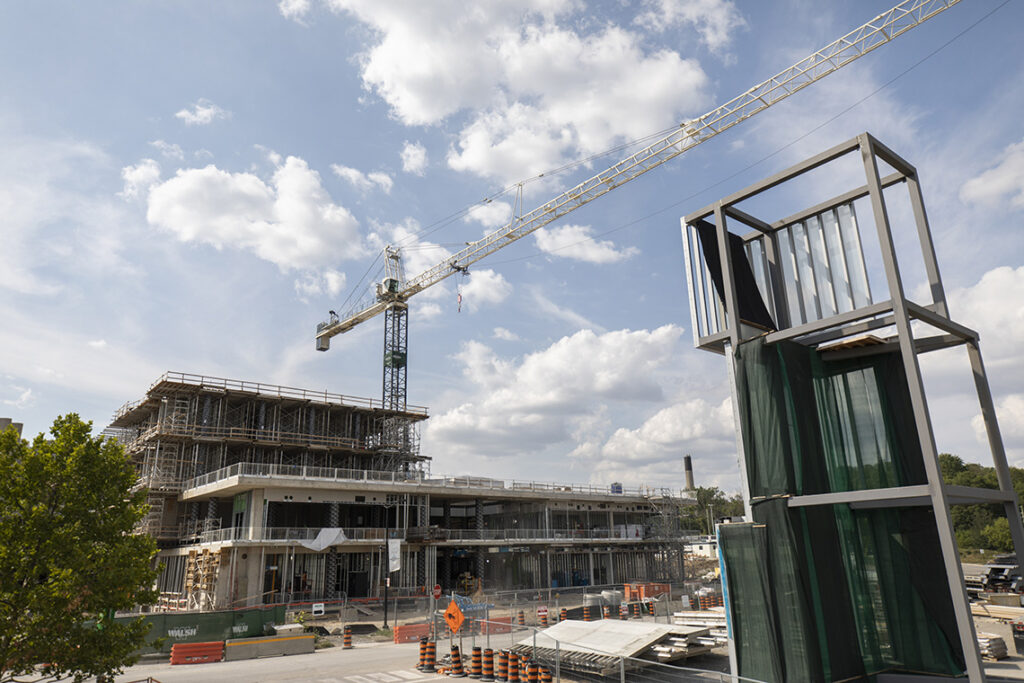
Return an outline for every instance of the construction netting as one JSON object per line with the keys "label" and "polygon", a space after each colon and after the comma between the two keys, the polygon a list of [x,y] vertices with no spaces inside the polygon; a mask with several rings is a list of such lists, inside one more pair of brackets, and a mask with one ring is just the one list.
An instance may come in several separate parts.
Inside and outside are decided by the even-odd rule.
{"label": "construction netting", "polygon": [[870,508],[844,504],[789,507],[792,496],[926,483],[926,478],[903,366],[898,355],[887,352],[845,360],[825,360],[813,349],[791,341],[768,345],[762,337],[740,345],[735,355],[738,404],[754,521],[719,527],[740,676],[769,681],[840,681],[865,679],[885,670],[959,676],[965,669],[933,513],[926,507]]}

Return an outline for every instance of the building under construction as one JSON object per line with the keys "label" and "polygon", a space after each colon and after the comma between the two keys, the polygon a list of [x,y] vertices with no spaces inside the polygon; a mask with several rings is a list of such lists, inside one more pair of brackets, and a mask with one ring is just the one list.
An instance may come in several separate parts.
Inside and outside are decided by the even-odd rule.
{"label": "building under construction", "polygon": [[[678,527],[680,506],[693,501],[677,492],[608,485],[604,487],[430,475],[429,458],[418,453],[417,424],[428,418],[426,408],[386,409],[378,400],[180,373],[166,373],[151,386],[142,399],[120,407],[106,433],[120,440],[139,468],[139,486],[149,488],[150,511],[140,530],[157,539],[164,568],[158,584],[164,602],[180,608],[209,609],[269,603],[378,596],[389,574],[393,590],[418,595],[436,583],[448,590],[560,587],[642,581],[670,581],[682,579],[682,545]],[[400,551],[400,570],[388,573],[388,547]]]}

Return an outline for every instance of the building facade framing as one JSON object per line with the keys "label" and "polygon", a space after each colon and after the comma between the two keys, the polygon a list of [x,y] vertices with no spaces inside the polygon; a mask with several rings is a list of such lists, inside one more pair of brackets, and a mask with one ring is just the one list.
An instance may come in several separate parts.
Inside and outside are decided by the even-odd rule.
{"label": "building facade framing", "polygon": [[120,440],[139,469],[139,487],[148,487],[150,511],[139,529],[157,539],[164,568],[158,586],[164,603],[186,609],[219,609],[270,603],[379,597],[387,571],[388,541],[399,541],[401,568],[390,575],[392,589],[417,596],[436,583],[446,590],[524,589],[683,579],[682,543],[678,525],[680,506],[693,501],[667,490],[430,475],[428,458],[418,453],[417,425],[427,418],[427,409],[408,405],[404,411],[388,410],[376,400],[181,373],[166,373],[138,400],[119,409],[106,433]]}

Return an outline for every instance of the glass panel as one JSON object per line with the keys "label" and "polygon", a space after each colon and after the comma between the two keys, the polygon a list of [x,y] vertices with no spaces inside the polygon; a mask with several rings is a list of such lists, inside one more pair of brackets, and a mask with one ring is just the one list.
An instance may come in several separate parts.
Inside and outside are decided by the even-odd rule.
{"label": "glass panel", "polygon": [[810,259],[810,248],[805,227],[800,222],[791,226],[791,233],[793,240],[800,286],[803,297],[804,309],[809,320],[820,320],[822,316],[818,293]]}
{"label": "glass panel", "polygon": [[849,272],[854,304],[856,308],[864,307],[873,303],[862,248],[858,225],[852,203],[838,207],[837,212],[844,251]]}
{"label": "glass panel", "polygon": [[777,243],[779,247],[779,258],[782,268],[783,277],[792,325],[807,323],[807,319],[803,311],[803,304],[796,267],[796,262],[793,250],[791,228],[785,228],[778,231]]}
{"label": "glass panel", "polygon": [[832,270],[831,269],[834,294],[836,301],[838,312],[846,312],[852,310],[854,306],[848,266],[843,249],[842,237],[840,233],[839,224],[834,211],[828,211],[820,215],[822,221],[823,235]]}
{"label": "glass panel", "polygon": [[822,317],[829,317],[838,312],[833,291],[832,276],[832,271],[829,258],[823,238],[821,224],[818,217],[813,217],[804,222],[804,226],[809,240],[812,269],[815,275],[816,287],[819,297]]}

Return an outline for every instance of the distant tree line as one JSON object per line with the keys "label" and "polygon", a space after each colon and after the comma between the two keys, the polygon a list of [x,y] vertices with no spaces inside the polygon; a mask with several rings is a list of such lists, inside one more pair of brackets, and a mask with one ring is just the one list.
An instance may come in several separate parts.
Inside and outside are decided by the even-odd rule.
{"label": "distant tree line", "polygon": [[[951,507],[951,515],[959,547],[963,551],[984,549],[1012,553],[1013,547],[1009,526],[1001,504],[978,505],[957,505]],[[938,457],[943,478],[946,484],[995,489],[999,488],[995,468],[973,463],[966,463],[956,455],[944,453]],[[1024,500],[1024,469],[1010,467],[1011,480],[1019,501]]]}
{"label": "distant tree line", "polygon": [[[952,505],[951,514],[959,547],[963,551],[991,550],[1002,552],[1013,552],[1013,547],[1008,521],[1000,504]],[[704,534],[712,534],[714,521],[723,517],[740,516],[744,514],[742,497],[738,493],[728,496],[716,486],[695,488],[697,504],[686,508],[682,515],[682,528]],[[938,457],[943,478],[947,484],[980,488],[999,489],[995,469],[975,463],[966,463],[957,455],[943,453]],[[1024,469],[1010,467],[1011,480],[1019,502],[1024,501]]]}

